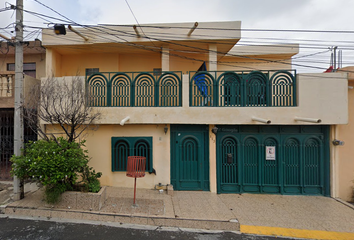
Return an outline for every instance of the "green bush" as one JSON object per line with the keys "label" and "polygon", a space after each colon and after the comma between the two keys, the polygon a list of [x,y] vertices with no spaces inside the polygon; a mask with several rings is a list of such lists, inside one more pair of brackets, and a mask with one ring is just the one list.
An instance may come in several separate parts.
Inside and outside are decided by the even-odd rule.
{"label": "green bush", "polygon": [[46,187],[45,195],[46,201],[52,203],[58,201],[61,193],[67,190],[72,190],[80,175],[83,180],[87,179],[86,183],[88,186],[88,191],[97,189],[97,186],[89,188],[89,183],[97,181],[99,186],[98,178],[101,177],[101,173],[95,173],[95,171],[88,167],[89,159],[87,155],[87,150],[84,150],[80,147],[84,146],[84,142],[79,143],[73,142],[69,142],[63,138],[58,138],[57,141],[51,140],[50,141],[42,140],[26,144],[22,156],[13,156],[11,160],[13,164],[12,174],[23,180],[30,179],[37,181]]}
{"label": "green bush", "polygon": [[95,193],[99,192],[100,188],[100,183],[98,179],[99,178],[101,177],[102,173],[100,172],[96,173],[95,170],[94,171],[92,167],[85,166],[83,169],[82,174],[82,179],[81,184],[82,182],[85,191],[93,192]]}
{"label": "green bush", "polygon": [[55,185],[47,185],[45,188],[45,201],[52,204],[57,203],[60,199],[61,194],[66,191],[66,187],[65,184],[57,184]]}

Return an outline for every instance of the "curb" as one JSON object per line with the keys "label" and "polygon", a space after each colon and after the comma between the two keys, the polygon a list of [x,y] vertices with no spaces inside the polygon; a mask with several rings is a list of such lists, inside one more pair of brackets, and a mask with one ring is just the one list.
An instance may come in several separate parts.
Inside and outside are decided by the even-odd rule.
{"label": "curb", "polygon": [[339,202],[352,209],[354,209],[354,205],[342,200],[343,199],[337,198],[332,198],[335,200]]}
{"label": "curb", "polygon": [[187,228],[211,230],[234,231],[240,231],[240,225],[237,220],[233,219],[229,221],[215,220],[195,219],[181,218],[174,218],[155,216],[149,216],[125,214],[117,214],[105,212],[93,211],[72,210],[60,209],[39,208],[27,207],[7,206],[5,209],[5,214],[9,216],[17,216],[38,218],[39,217],[50,219],[74,219],[80,221],[87,221],[85,220],[97,221],[112,222],[128,224],[149,225],[157,227],[168,227]]}
{"label": "curb", "polygon": [[314,230],[296,229],[290,228],[270,227],[262,226],[244,225],[240,225],[240,229],[241,233],[248,234],[266,235],[270,236],[298,238],[312,239],[329,240],[354,240],[354,233],[342,232],[337,232]]}

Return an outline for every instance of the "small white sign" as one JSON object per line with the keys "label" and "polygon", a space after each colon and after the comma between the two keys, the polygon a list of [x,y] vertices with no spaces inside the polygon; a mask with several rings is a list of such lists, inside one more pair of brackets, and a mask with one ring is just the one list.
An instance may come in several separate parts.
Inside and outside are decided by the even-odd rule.
{"label": "small white sign", "polygon": [[275,146],[266,146],[266,160],[276,160],[276,157]]}

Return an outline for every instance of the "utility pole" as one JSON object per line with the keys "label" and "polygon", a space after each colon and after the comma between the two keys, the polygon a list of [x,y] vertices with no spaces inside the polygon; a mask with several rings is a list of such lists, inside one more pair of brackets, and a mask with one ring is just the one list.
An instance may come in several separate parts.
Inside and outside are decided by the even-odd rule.
{"label": "utility pole", "polygon": [[[14,153],[17,157],[21,155],[21,148],[23,148],[24,137],[23,112],[23,56],[23,0],[16,0],[16,18],[15,29],[16,33],[15,42],[15,88],[14,121]],[[13,181],[14,189],[14,200],[18,200],[24,198],[24,189],[23,182],[14,175],[14,183]]]}

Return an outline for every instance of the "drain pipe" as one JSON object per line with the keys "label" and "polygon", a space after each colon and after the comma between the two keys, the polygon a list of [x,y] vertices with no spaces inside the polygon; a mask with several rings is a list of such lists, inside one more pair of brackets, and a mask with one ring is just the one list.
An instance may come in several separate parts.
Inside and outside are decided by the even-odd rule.
{"label": "drain pipe", "polygon": [[314,123],[321,123],[321,119],[313,118],[307,118],[299,117],[295,117],[294,120],[297,121],[309,122]]}
{"label": "drain pipe", "polygon": [[271,120],[269,119],[260,118],[256,117],[252,117],[252,121],[255,121],[263,123],[270,124],[271,122]]}
{"label": "drain pipe", "polygon": [[125,123],[126,122],[130,119],[130,116],[129,116],[125,117],[125,118],[121,120],[120,124],[122,127]]}

